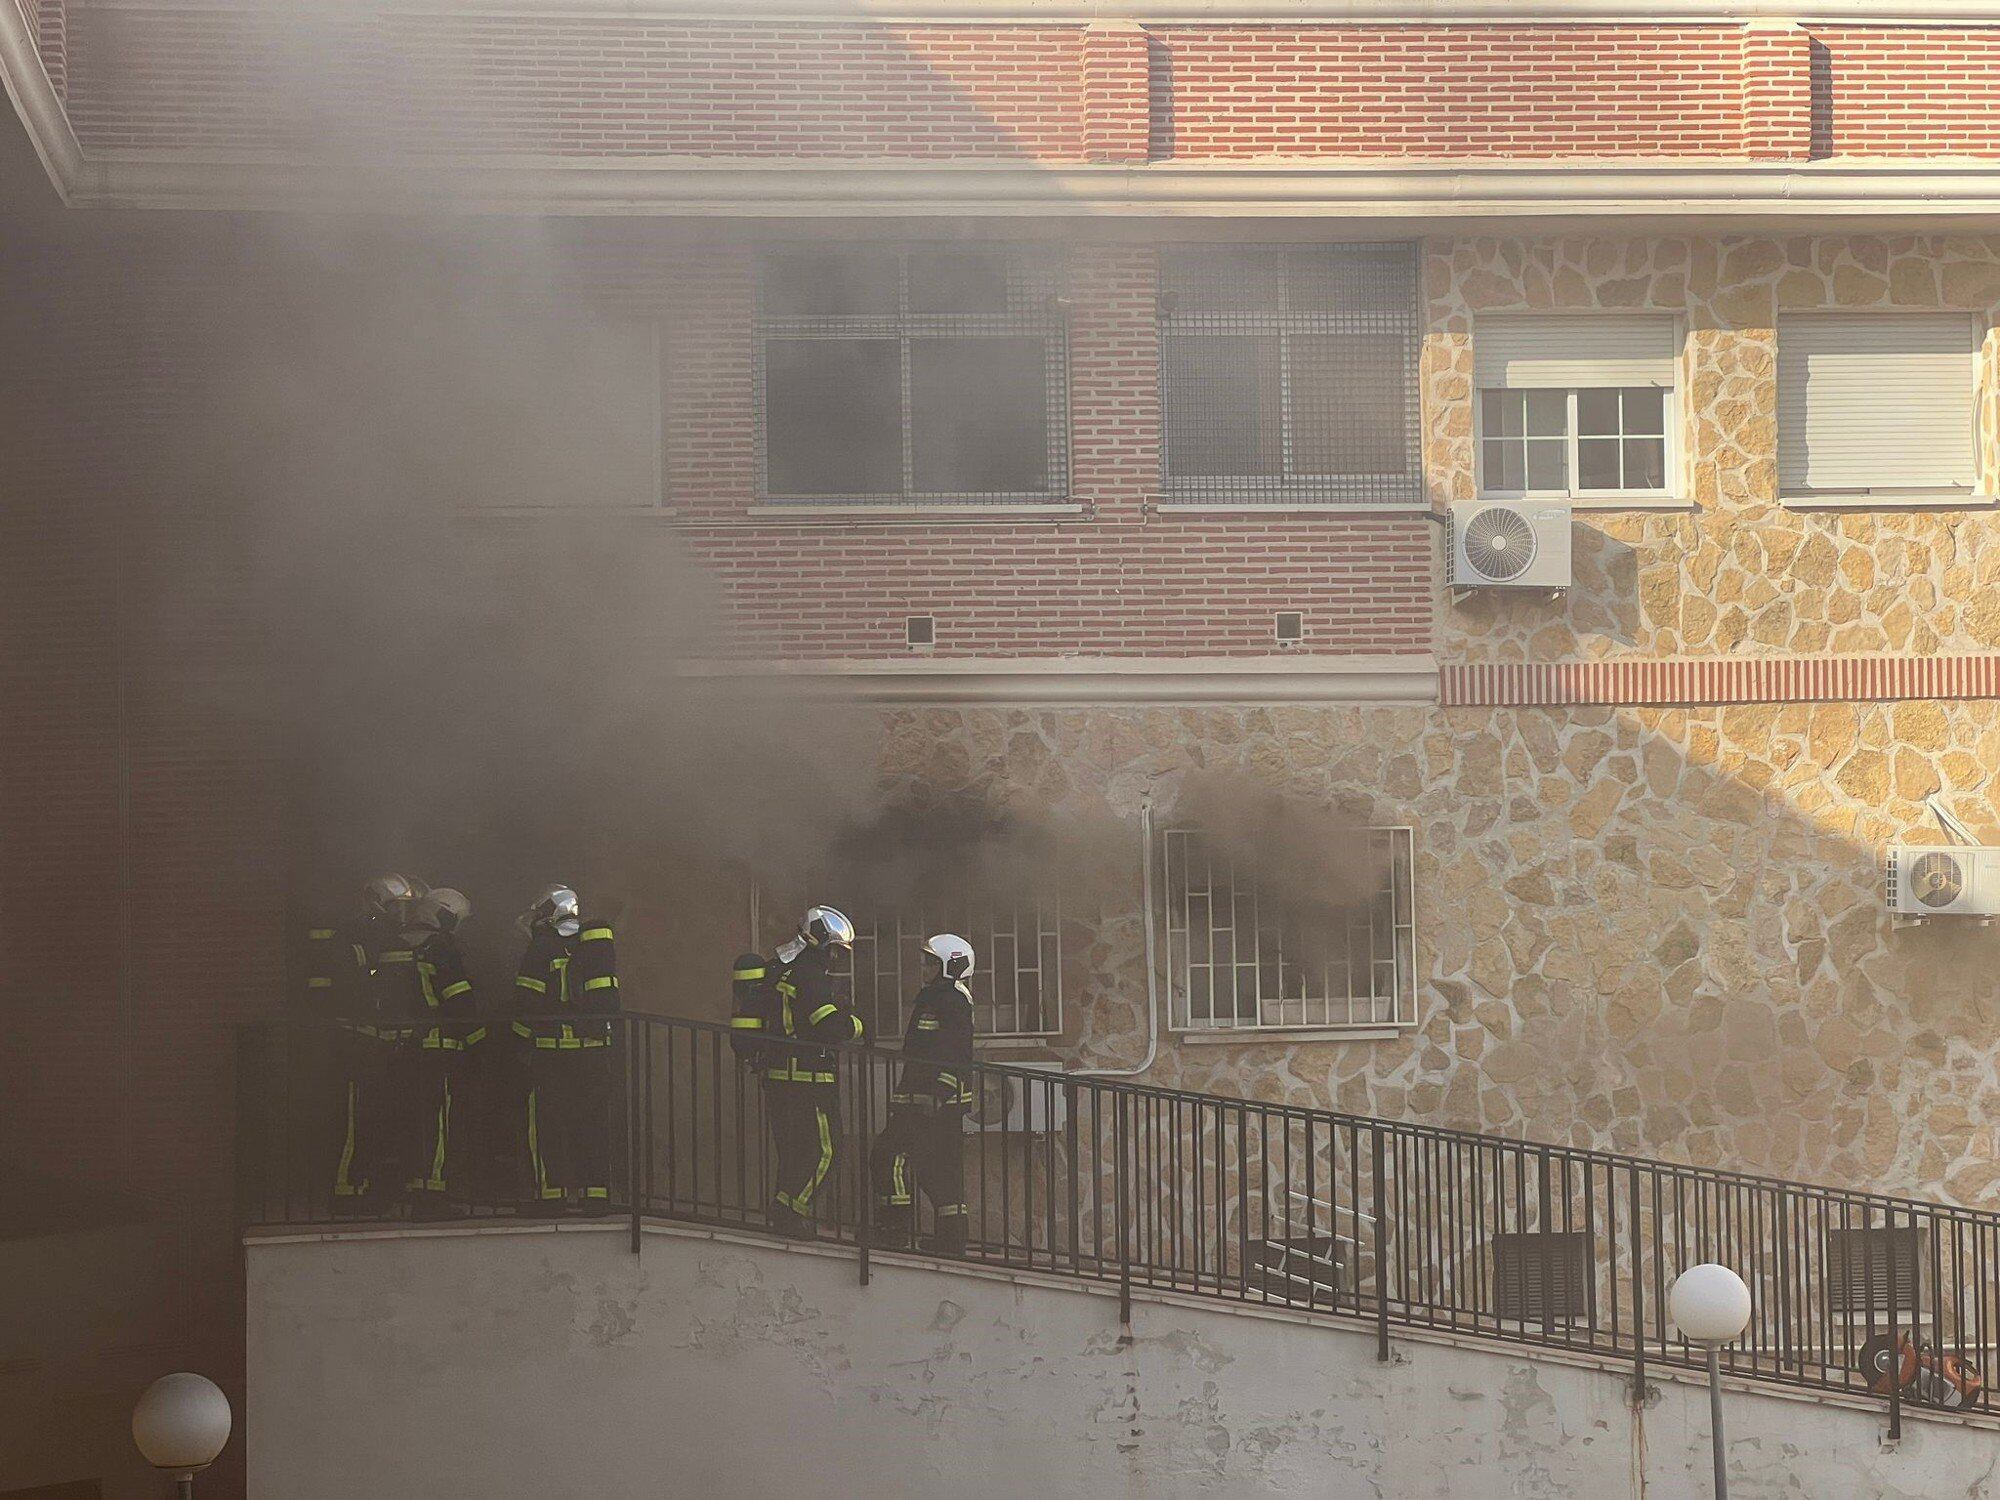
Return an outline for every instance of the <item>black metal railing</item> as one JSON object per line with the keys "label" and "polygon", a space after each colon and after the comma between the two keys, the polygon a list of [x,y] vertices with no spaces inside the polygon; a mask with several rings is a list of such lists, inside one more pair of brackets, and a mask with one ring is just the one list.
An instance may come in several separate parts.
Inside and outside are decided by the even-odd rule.
{"label": "black metal railing", "polygon": [[[964,1143],[969,1260],[1119,1285],[1126,1305],[1135,1287],[1368,1320],[1385,1359],[1393,1327],[1423,1327],[1487,1340],[1568,1349],[1629,1362],[1638,1391],[1651,1364],[1703,1369],[1705,1355],[1679,1338],[1666,1313],[1667,1290],[1683,1267],[1717,1260],[1741,1274],[1754,1294],[1751,1325],[1721,1356],[1726,1373],[1760,1381],[1883,1397],[1896,1424],[1908,1399],[1991,1412],[1992,1395],[1963,1373],[1989,1365],[2000,1334],[2000,1214],[1407,1123],[1007,1065],[977,1063]],[[260,1226],[595,1210],[625,1215],[636,1251],[646,1217],[762,1231],[773,1191],[771,1134],[762,1084],[735,1058],[727,1025],[628,1014],[611,1020],[612,1046],[592,1055],[601,1089],[580,1092],[601,1139],[610,1196],[598,1202],[552,1203],[538,1195],[524,1132],[525,1096],[583,1054],[536,1050],[499,1019],[476,1047],[419,1060],[331,1025],[283,1023],[243,1033],[240,1165],[245,1222]],[[333,1193],[345,1088],[357,1069],[372,1080],[378,1114],[403,1131],[424,1112],[397,1106],[390,1090],[415,1080],[429,1109],[441,1082],[451,1102],[442,1191],[382,1190],[344,1201]],[[821,1238],[856,1245],[862,1279],[881,1234],[867,1178],[868,1145],[885,1123],[898,1055],[866,1045],[838,1048],[838,1159],[817,1206]],[[911,1237],[933,1230],[921,1193]]]}

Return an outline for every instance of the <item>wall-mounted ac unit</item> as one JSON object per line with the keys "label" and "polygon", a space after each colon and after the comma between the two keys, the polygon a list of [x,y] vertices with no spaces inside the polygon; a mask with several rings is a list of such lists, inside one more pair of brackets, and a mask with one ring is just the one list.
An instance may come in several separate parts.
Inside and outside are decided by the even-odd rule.
{"label": "wall-mounted ac unit", "polygon": [[2000,914],[2000,848],[1959,845],[1926,846],[1902,845],[1889,849],[1885,873],[1885,897],[1888,910],[1902,918],[1963,917],[1990,918]]}
{"label": "wall-mounted ac unit", "polygon": [[1047,1135],[1067,1126],[1069,1089],[1061,1076],[1061,1068],[1052,1065],[1046,1069],[1048,1080],[985,1071],[978,1076],[974,1101],[965,1118],[964,1127],[968,1133],[988,1132],[1024,1135]]}
{"label": "wall-mounted ac unit", "polygon": [[1452,504],[1447,529],[1447,583],[1451,589],[1517,589],[1551,591],[1567,589],[1572,583],[1571,505],[1564,500],[1482,500]]}

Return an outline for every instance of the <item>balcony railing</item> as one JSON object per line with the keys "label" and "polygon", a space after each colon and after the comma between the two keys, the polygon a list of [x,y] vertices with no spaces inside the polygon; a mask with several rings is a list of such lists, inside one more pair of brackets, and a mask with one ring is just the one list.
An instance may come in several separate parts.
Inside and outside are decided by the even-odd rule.
{"label": "balcony railing", "polygon": [[[1721,1363],[1736,1378],[1884,1399],[1894,1428],[1909,1399],[1992,1413],[1993,1395],[1973,1381],[1882,1379],[1902,1338],[1928,1345],[1926,1369],[1986,1365],[2000,1337],[2000,1214],[1347,1114],[980,1062],[964,1141],[970,1261],[1118,1285],[1126,1312],[1138,1287],[1371,1323],[1382,1358],[1399,1326],[1627,1361],[1640,1391],[1650,1364],[1703,1369],[1703,1353],[1681,1340],[1666,1316],[1666,1291],[1683,1267],[1710,1260],[1734,1267],[1753,1291],[1752,1322]],[[240,1174],[245,1222],[264,1226],[544,1213],[526,1173],[525,1092],[546,1067],[503,1020],[488,1020],[486,1041],[427,1066],[450,1080],[451,1116],[444,1191],[341,1201],[333,1195],[349,1034],[332,1025],[287,1022],[243,1033]],[[726,1025],[631,1014],[613,1018],[602,1129],[610,1152],[610,1199],[585,1206],[629,1217],[634,1251],[647,1217],[762,1231],[774,1183],[763,1086],[734,1058]],[[866,1147],[885,1122],[896,1053],[856,1045],[839,1049],[838,1162],[819,1203],[820,1238],[853,1245],[864,1281],[875,1231]],[[920,1201],[912,1236],[933,1228]]]}

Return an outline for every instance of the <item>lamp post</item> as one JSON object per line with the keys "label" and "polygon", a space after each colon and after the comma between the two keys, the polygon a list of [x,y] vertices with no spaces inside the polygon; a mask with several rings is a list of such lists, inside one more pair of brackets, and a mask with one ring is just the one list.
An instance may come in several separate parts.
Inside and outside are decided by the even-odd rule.
{"label": "lamp post", "polygon": [[131,1423],[134,1440],[141,1453],[154,1468],[174,1476],[182,1500],[192,1496],[193,1475],[213,1462],[226,1444],[232,1428],[232,1413],[226,1397],[215,1384],[199,1374],[180,1372],[163,1376],[145,1390],[135,1407]]}
{"label": "lamp post", "polygon": [[1669,1291],[1670,1316],[1687,1339],[1705,1346],[1710,1380],[1711,1429],[1715,1500],[1727,1500],[1727,1486],[1719,1362],[1719,1347],[1740,1337],[1751,1314],[1751,1297],[1747,1285],[1733,1270],[1719,1264],[1705,1263],[1689,1268],[1678,1277]]}

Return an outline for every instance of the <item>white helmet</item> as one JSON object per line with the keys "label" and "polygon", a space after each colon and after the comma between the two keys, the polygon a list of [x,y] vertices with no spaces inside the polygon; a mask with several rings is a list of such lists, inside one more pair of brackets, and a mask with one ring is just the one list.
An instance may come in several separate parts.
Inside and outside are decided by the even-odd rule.
{"label": "white helmet", "polygon": [[455,931],[471,914],[471,903],[463,893],[452,887],[432,888],[415,902],[411,914],[411,920],[417,926],[447,933]]}
{"label": "white helmet", "polygon": [[944,933],[932,936],[924,943],[924,951],[939,961],[946,977],[958,982],[968,978],[974,971],[974,951],[970,943],[955,934]]}
{"label": "white helmet", "polygon": [[580,930],[580,903],[576,892],[567,886],[556,884],[544,888],[531,906],[517,921],[524,933],[545,922],[561,937],[574,937]]}
{"label": "white helmet", "polygon": [[854,943],[856,933],[854,925],[848,917],[831,906],[815,905],[806,912],[797,929],[799,941],[810,947],[848,948]]}
{"label": "white helmet", "polygon": [[420,883],[398,874],[383,874],[369,880],[363,888],[363,908],[372,915],[394,916],[400,920],[407,916],[411,905],[420,898],[424,890]]}

